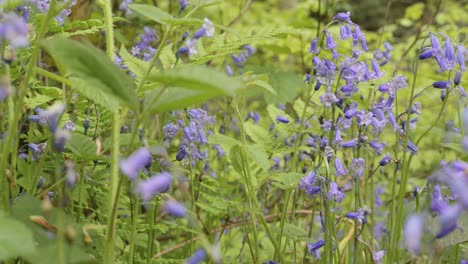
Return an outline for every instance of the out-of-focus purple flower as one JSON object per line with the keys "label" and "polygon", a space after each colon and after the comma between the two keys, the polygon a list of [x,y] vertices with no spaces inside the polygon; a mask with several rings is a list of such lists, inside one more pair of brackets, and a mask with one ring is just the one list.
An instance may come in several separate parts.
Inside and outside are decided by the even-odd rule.
{"label": "out-of-focus purple flower", "polygon": [[188,259],[187,259],[185,263],[188,264],[198,264],[202,262],[206,257],[206,253],[204,249],[200,248]]}
{"label": "out-of-focus purple flower", "polygon": [[163,130],[165,135],[165,139],[168,140],[172,140],[177,134],[179,130],[179,127],[171,122],[167,124],[163,127]]}
{"label": "out-of-focus purple flower", "polygon": [[132,180],[136,179],[138,172],[144,168],[149,164],[151,164],[152,160],[151,154],[149,150],[148,149],[143,147],[136,151],[130,156],[126,159],[121,161],[120,164],[120,168],[123,174],[130,178]]}
{"label": "out-of-focus purple flower", "polygon": [[198,54],[197,41],[196,39],[187,39],[185,45],[178,50],[176,55],[178,56],[181,55],[194,56]]}
{"label": "out-of-focus purple flower", "polygon": [[57,129],[56,129],[54,133],[54,138],[53,145],[55,149],[59,152],[63,152],[65,149],[65,144],[71,139],[71,135],[70,131],[63,129],[59,129],[61,128]]}
{"label": "out-of-focus purple flower", "polygon": [[385,254],[385,251],[383,250],[379,251],[373,251],[372,254],[372,258],[374,262],[378,264],[382,264],[383,262],[383,258]]}
{"label": "out-of-focus purple flower", "polygon": [[330,108],[333,104],[338,102],[339,101],[336,97],[335,94],[328,91],[326,93],[321,96],[320,95],[320,99],[322,103],[326,108]]}
{"label": "out-of-focus purple flower", "polygon": [[350,12],[348,11],[346,12],[340,12],[336,14],[334,18],[340,21],[347,22],[351,22],[350,17]]}
{"label": "out-of-focus purple flower", "polygon": [[29,45],[28,37],[29,39],[29,29],[27,23],[20,17],[13,13],[7,13],[3,14],[0,20],[0,39],[9,43],[12,49],[24,48]]}
{"label": "out-of-focus purple flower", "polygon": [[316,259],[320,259],[320,253],[319,249],[325,245],[325,241],[322,239],[321,239],[314,243],[307,243],[307,246],[309,254],[313,255]]}
{"label": "out-of-focus purple flower", "polygon": [[349,24],[345,24],[340,27],[340,36],[342,40],[350,38],[352,38],[352,32],[351,28]]}
{"label": "out-of-focus purple flower", "polygon": [[186,8],[189,4],[189,0],[179,0],[180,7],[181,11],[185,10]]}
{"label": "out-of-focus purple flower", "polygon": [[386,145],[387,144],[383,142],[381,143],[380,143],[375,139],[370,142],[369,141],[369,146],[376,151],[378,155],[381,155]]}
{"label": "out-of-focus purple flower", "polygon": [[282,123],[286,123],[286,124],[290,122],[288,118],[281,116],[278,115],[276,119],[277,122]]}
{"label": "out-of-focus purple flower", "polygon": [[462,208],[460,204],[455,204],[447,207],[440,212],[440,229],[438,233],[436,234],[436,238],[440,239],[446,236],[455,230],[458,226],[457,222],[462,212]]}
{"label": "out-of-focus purple flower", "polygon": [[317,38],[314,38],[311,42],[311,44],[309,48],[309,52],[312,54],[318,53],[320,49],[319,47],[317,51]]}
{"label": "out-of-focus purple flower", "polygon": [[330,189],[328,194],[328,198],[334,200],[340,204],[345,197],[345,193],[340,190],[339,189],[337,184],[333,181],[331,181],[330,184]]}
{"label": "out-of-focus purple flower", "polygon": [[462,73],[461,71],[457,71],[454,78],[454,85],[458,86],[460,84],[461,80]]}
{"label": "out-of-focus purple flower", "polygon": [[260,119],[260,114],[259,116],[258,112],[249,112],[245,120],[245,121],[249,121],[247,120],[252,119],[254,122],[254,124],[258,124],[258,123]]}
{"label": "out-of-focus purple flower", "polygon": [[356,220],[361,224],[366,224],[367,222],[367,217],[370,213],[371,212],[369,208],[365,207],[364,208],[360,208],[357,212],[350,212],[346,213],[344,217],[348,218],[349,219]]}
{"label": "out-of-focus purple flower", "polygon": [[357,148],[358,144],[359,143],[357,138],[354,138],[354,139],[347,141],[341,143],[341,146],[344,148]]}
{"label": "out-of-focus purple flower", "polygon": [[357,117],[358,125],[363,126],[369,126],[371,124],[373,116],[373,114],[372,112],[368,112],[366,113],[365,111],[361,111],[360,113],[356,115]]}
{"label": "out-of-focus purple flower", "polygon": [[63,113],[65,109],[65,104],[61,103],[56,103],[50,107],[46,110],[39,109],[41,108],[36,109],[37,115],[33,115],[28,117],[28,120],[32,122],[39,122],[40,125],[48,125],[51,132],[55,132],[57,129],[59,120]]}
{"label": "out-of-focus purple flower", "polygon": [[123,0],[120,5],[119,8],[119,10],[124,12],[125,15],[127,15],[131,14],[131,11],[128,6],[130,4],[134,1],[132,0]]}
{"label": "out-of-focus purple flower", "polygon": [[154,176],[146,180],[138,182],[136,191],[145,202],[147,202],[151,200],[156,194],[167,191],[169,188],[172,181],[172,176],[168,173],[165,172]]}
{"label": "out-of-focus purple flower", "polygon": [[375,206],[378,207],[383,205],[384,204],[382,200],[381,195],[385,193],[385,189],[381,187],[377,187],[379,188],[376,188],[374,192]]}
{"label": "out-of-focus purple flower", "polygon": [[169,214],[176,217],[185,217],[187,213],[187,212],[186,208],[181,204],[179,202],[172,200],[170,200],[166,202],[164,206],[164,210]]}
{"label": "out-of-focus purple flower", "polygon": [[461,71],[465,71],[466,70],[465,59],[465,54],[468,52],[462,44],[458,44],[457,47],[457,63],[459,64]]}
{"label": "out-of-focus purple flower", "polygon": [[73,188],[77,182],[78,176],[74,169],[74,163],[70,160],[66,160],[65,162],[66,176],[65,174],[66,182],[68,187]]}
{"label": "out-of-focus purple flower", "polygon": [[351,167],[352,172],[353,170],[353,175],[355,179],[359,179],[364,175],[365,169],[365,159],[361,158],[353,158],[352,160]]}
{"label": "out-of-focus purple flower", "polygon": [[229,66],[231,65],[226,64],[225,66],[226,74],[229,76],[234,76],[234,73],[231,67]]}
{"label": "out-of-focus purple flower", "polygon": [[419,149],[411,140],[408,140],[408,142],[407,149],[414,155],[416,155]]}
{"label": "out-of-focus purple flower", "polygon": [[202,37],[213,37],[215,32],[215,28],[213,24],[208,18],[204,18],[204,23],[200,29],[194,33],[194,38],[197,39],[201,38]]}
{"label": "out-of-focus purple flower", "polygon": [[75,131],[76,129],[76,127],[74,123],[70,120],[66,121],[63,127],[63,129],[70,131]]}
{"label": "out-of-focus purple flower", "polygon": [[320,187],[316,185],[316,174],[315,170],[312,170],[308,175],[301,179],[300,184],[301,189],[303,189],[304,190],[306,194],[308,194],[310,198],[314,198],[320,191]]}
{"label": "out-of-focus purple flower", "polygon": [[419,254],[420,248],[420,242],[423,235],[424,219],[425,218],[421,215],[413,215],[409,216],[405,223],[403,232],[404,232],[405,243],[409,250],[410,250],[415,254]]}
{"label": "out-of-focus purple flower", "polygon": [[442,194],[441,189],[439,184],[435,184],[431,199],[431,210],[440,214],[443,211],[448,207],[448,202],[445,200],[443,195]]}
{"label": "out-of-focus purple flower", "polygon": [[179,149],[176,155],[176,160],[179,161],[183,160],[185,157],[187,153],[184,146],[181,145],[179,148]]}

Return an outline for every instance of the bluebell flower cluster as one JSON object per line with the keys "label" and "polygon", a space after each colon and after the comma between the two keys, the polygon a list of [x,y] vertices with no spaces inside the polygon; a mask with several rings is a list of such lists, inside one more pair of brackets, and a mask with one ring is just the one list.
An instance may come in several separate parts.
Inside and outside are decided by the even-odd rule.
{"label": "bluebell flower cluster", "polygon": [[202,26],[195,32],[193,38],[188,38],[188,36],[184,34],[183,36],[183,40],[185,40],[185,45],[184,45],[177,51],[176,55],[179,56],[185,55],[188,56],[194,56],[198,54],[198,50],[197,43],[198,40],[203,37],[207,37],[209,38],[213,37],[215,33],[215,29],[214,25],[208,18],[204,18],[204,22]]}

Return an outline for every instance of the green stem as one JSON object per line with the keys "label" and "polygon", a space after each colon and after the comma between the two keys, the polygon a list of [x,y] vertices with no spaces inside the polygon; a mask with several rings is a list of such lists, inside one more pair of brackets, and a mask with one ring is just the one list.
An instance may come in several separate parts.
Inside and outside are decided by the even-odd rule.
{"label": "green stem", "polygon": [[[114,241],[115,243],[115,225],[116,225],[114,208],[118,202],[118,199],[119,173],[120,130],[120,115],[119,111],[114,111],[113,115],[112,132],[111,164],[110,189],[108,199],[108,212],[109,210],[108,225],[105,242],[104,263],[107,264],[115,263]],[[114,33],[113,28],[112,5],[112,0],[101,0],[100,4],[104,12],[104,18],[106,30],[106,50],[108,57],[112,60],[114,60]]]}

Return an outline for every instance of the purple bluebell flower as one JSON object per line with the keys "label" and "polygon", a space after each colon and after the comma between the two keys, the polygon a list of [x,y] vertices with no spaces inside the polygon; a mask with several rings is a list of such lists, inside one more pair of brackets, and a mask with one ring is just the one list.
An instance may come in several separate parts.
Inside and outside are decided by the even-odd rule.
{"label": "purple bluebell flower", "polygon": [[66,121],[63,127],[63,129],[70,131],[75,131],[76,129],[76,127],[74,123],[70,120]]}
{"label": "purple bluebell flower", "polygon": [[430,33],[430,40],[432,48],[436,50],[440,50],[441,49],[441,45],[438,38],[432,33]]}
{"label": "purple bluebell flower", "polygon": [[411,140],[408,140],[408,142],[407,149],[414,155],[416,155],[419,149]]}
{"label": "purple bluebell flower", "polygon": [[59,152],[63,152],[65,149],[65,144],[71,139],[71,135],[70,131],[63,129],[59,129],[61,128],[57,129],[56,129],[54,133],[54,138],[53,145],[55,149]]}
{"label": "purple bluebell flower", "polygon": [[78,179],[78,174],[75,172],[74,167],[75,167],[74,163],[70,160],[66,160],[65,163],[66,174],[65,175],[66,182],[68,187],[73,188],[75,185]]}
{"label": "purple bluebell flower", "polygon": [[357,148],[358,144],[359,143],[357,138],[354,138],[354,139],[344,142],[341,143],[341,146],[344,148]]}
{"label": "purple bluebell flower", "polygon": [[450,79],[449,81],[439,81],[433,82],[433,85],[432,85],[434,88],[443,89],[449,88],[451,84],[451,83]]}
{"label": "purple bluebell flower", "polygon": [[152,177],[146,180],[138,182],[137,186],[136,191],[145,202],[147,202],[151,200],[156,194],[167,191],[169,188],[172,181],[172,176],[168,173],[164,172],[164,173],[159,174]]}
{"label": "purple bluebell flower", "polygon": [[448,202],[447,202],[442,194],[441,188],[439,184],[436,184],[434,187],[431,199],[431,210],[440,214],[443,211],[448,207]]}
{"label": "purple bluebell flower", "polygon": [[46,124],[48,125],[51,132],[55,132],[57,129],[59,120],[63,113],[65,109],[65,104],[61,103],[56,103],[50,107],[46,110],[39,109],[41,108],[36,109],[37,115],[29,116],[28,119],[33,122],[39,122],[40,125],[44,125]]}
{"label": "purple bluebell flower", "polygon": [[187,39],[185,45],[178,50],[176,54],[177,56],[181,55],[194,56],[198,54],[197,40],[195,39]]}
{"label": "purple bluebell flower", "polygon": [[445,60],[446,58],[448,65],[449,63],[449,69],[452,69],[455,64],[455,50],[449,38],[447,37],[446,36],[445,45]]}
{"label": "purple bluebell flower", "polygon": [[246,51],[246,56],[250,56],[254,54],[255,52],[255,48],[250,45],[246,45],[242,47],[244,48],[243,49],[247,50]]}
{"label": "purple bluebell flower", "polygon": [[307,243],[307,246],[309,254],[313,255],[316,259],[320,259],[320,251],[318,251],[319,249],[325,245],[325,241],[322,239],[321,239],[314,243]]}
{"label": "purple bluebell flower", "polygon": [[376,151],[378,155],[381,155],[386,145],[387,144],[383,142],[381,143],[380,143],[375,139],[370,142],[369,141],[369,146]]}
{"label": "purple bluebell flower", "polygon": [[428,49],[423,49],[419,55],[419,59],[422,60],[428,59],[434,57],[435,55],[435,50],[431,48],[426,48]]}
{"label": "purple bluebell flower", "polygon": [[461,71],[457,71],[454,78],[454,85],[458,86],[460,84],[461,80],[462,73]]}
{"label": "purple bluebell flower", "polygon": [[314,38],[311,42],[309,49],[309,52],[312,54],[318,53],[320,49],[316,50],[317,48],[317,38]]}
{"label": "purple bluebell flower", "polygon": [[458,64],[459,64],[461,72],[466,70],[465,60],[465,56],[467,52],[467,51],[463,45],[462,44],[458,44],[457,47],[457,57],[456,59]]}
{"label": "purple bluebell flower", "polygon": [[333,104],[338,102],[339,101],[336,97],[335,94],[328,91],[323,95],[319,97],[322,103],[326,108],[330,108]]}
{"label": "purple bluebell flower", "polygon": [[339,189],[337,184],[333,181],[331,181],[330,184],[330,189],[328,194],[328,198],[332,200],[334,200],[340,204],[345,197],[345,193],[340,190]]}
{"label": "purple bluebell flower", "polygon": [[383,250],[379,251],[373,251],[372,254],[372,260],[375,262],[373,263],[382,264],[383,262],[383,258],[385,254],[385,251]]}
{"label": "purple bluebell flower", "polygon": [[350,12],[348,11],[346,12],[340,12],[336,14],[334,18],[340,21],[345,22],[351,22],[350,17]]}
{"label": "purple bluebell flower", "polygon": [[189,259],[187,259],[185,263],[188,264],[197,264],[201,263],[205,259],[207,255],[204,249],[202,248],[201,248],[196,251],[195,252]]}
{"label": "purple bluebell flower", "polygon": [[249,121],[247,120],[252,119],[254,122],[254,124],[258,124],[258,123],[260,119],[260,114],[259,116],[258,112],[249,112],[245,120],[245,121]]}
{"label": "purple bluebell flower", "polygon": [[353,175],[355,179],[359,179],[364,175],[365,169],[365,159],[361,158],[353,158],[352,160],[351,167],[352,172],[353,170]]}
{"label": "purple bluebell flower", "polygon": [[234,73],[231,67],[229,66],[231,65],[226,64],[225,67],[226,74],[229,76],[234,76]]}
{"label": "purple bluebell flower", "polygon": [[187,154],[185,146],[181,145],[179,148],[179,149],[176,155],[176,160],[179,161],[183,160]]}
{"label": "purple bluebell flower", "polygon": [[176,201],[172,200],[168,200],[165,204],[164,207],[164,211],[165,211],[169,214],[176,217],[184,217],[187,215],[187,211],[185,207],[183,205]]}
{"label": "purple bluebell flower", "polygon": [[344,217],[348,218],[349,219],[356,220],[361,224],[366,224],[367,222],[367,217],[370,213],[371,212],[369,208],[365,207],[362,207],[364,208],[360,208],[357,212],[350,212],[346,213]]}
{"label": "purple bluebell flower", "polygon": [[379,162],[380,167],[381,166],[384,166],[391,162],[392,160],[391,156],[387,153]]}
{"label": "purple bluebell flower", "polygon": [[119,10],[124,12],[124,15],[128,15],[131,14],[131,11],[129,7],[127,6],[133,2],[133,0],[123,0],[119,6]]}
{"label": "purple bluebell flower", "polygon": [[344,176],[348,175],[349,171],[345,168],[341,159],[337,157],[336,159],[335,157],[335,162],[336,176]]}
{"label": "purple bluebell flower", "polygon": [[367,112],[361,111],[360,113],[356,115],[357,117],[358,125],[363,126],[367,126],[371,124],[373,116],[373,113],[371,112]]}
{"label": "purple bluebell flower", "polygon": [[151,163],[152,159],[150,151],[146,148],[143,147],[136,151],[130,156],[126,159],[121,161],[120,164],[120,168],[123,174],[130,178],[131,180],[135,180],[139,171],[143,169],[147,166],[147,164]]}
{"label": "purple bluebell flower", "polygon": [[345,24],[340,27],[340,36],[342,40],[349,39],[347,38],[352,38],[352,32],[351,28],[349,24]]}
{"label": "purple bluebell flower", "polygon": [[20,17],[13,13],[7,13],[2,15],[2,17],[0,20],[0,39],[9,43],[12,49],[24,48],[29,45],[29,29],[27,23]]}
{"label": "purple bluebell flower", "polygon": [[220,145],[216,144],[212,146],[214,147],[212,148],[215,148],[217,152],[218,157],[221,157],[225,155],[226,154],[225,152]]}
{"label": "purple bluebell flower", "polygon": [[179,0],[180,8],[181,11],[185,10],[189,4],[189,0]]}
{"label": "purple bluebell flower", "polygon": [[301,179],[300,184],[301,189],[304,190],[307,195],[309,195],[310,198],[314,198],[320,191],[320,187],[318,186],[316,186],[316,171],[314,170],[312,170],[308,175]]}
{"label": "purple bluebell flower", "polygon": [[276,121],[280,123],[284,123],[286,124],[290,122],[288,118],[278,115],[276,119]]}
{"label": "purple bluebell flower", "polygon": [[168,122],[163,128],[164,133],[165,137],[165,140],[172,140],[177,134],[179,130],[179,127],[171,122]]}
{"label": "purple bluebell flower", "polygon": [[440,212],[440,220],[439,225],[440,223],[440,229],[438,233],[436,234],[436,238],[440,239],[446,236],[455,230],[458,226],[457,222],[462,212],[462,208],[459,204],[456,204],[448,206]]}
{"label": "purple bluebell flower", "polygon": [[326,49],[336,49],[337,47],[337,46],[336,42],[335,42],[332,34],[328,32],[327,31],[326,38]]}
{"label": "purple bluebell flower", "polygon": [[423,235],[424,219],[425,218],[421,215],[412,215],[408,217],[404,226],[404,231],[403,229],[405,239],[405,243],[409,250],[416,254],[419,254],[420,248],[420,242]]}
{"label": "purple bluebell flower", "polygon": [[331,157],[332,158],[334,154],[334,150],[329,146],[328,145],[328,140],[327,138],[322,138],[327,140],[327,141],[324,142],[322,142],[327,144],[324,148],[323,155],[327,160],[330,164],[331,161]]}
{"label": "purple bluebell flower", "polygon": [[322,128],[324,132],[326,132],[330,131],[330,130],[332,126],[332,120],[328,120],[324,119],[322,121],[321,129]]}
{"label": "purple bluebell flower", "polygon": [[346,118],[350,119],[355,116],[360,114],[360,112],[359,112],[357,103],[353,103],[353,105],[346,110],[344,114]]}
{"label": "purple bluebell flower", "polygon": [[202,37],[213,37],[215,32],[215,28],[213,24],[208,18],[204,18],[204,23],[200,29],[194,33],[194,38],[197,39],[201,38]]}
{"label": "purple bluebell flower", "polygon": [[380,68],[378,62],[374,59],[372,59],[371,66],[372,64],[373,73],[374,71],[375,78],[379,78],[379,77],[383,76],[383,74],[380,70]]}

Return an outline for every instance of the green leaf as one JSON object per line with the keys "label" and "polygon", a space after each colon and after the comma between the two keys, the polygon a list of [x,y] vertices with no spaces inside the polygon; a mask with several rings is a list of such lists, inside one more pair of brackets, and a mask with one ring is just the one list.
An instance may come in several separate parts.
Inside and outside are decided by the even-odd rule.
{"label": "green leaf", "polygon": [[235,170],[237,172],[242,175],[243,174],[243,170],[242,153],[243,149],[240,145],[236,145],[232,147],[230,153],[230,159],[231,163]]}
{"label": "green leaf", "polygon": [[194,105],[200,104],[223,94],[216,92],[196,91],[189,89],[177,87],[170,87],[164,90],[160,89],[156,89],[146,94],[144,104],[145,113],[150,114],[164,112],[173,110],[182,109],[189,106]]}
{"label": "green leaf", "polygon": [[150,74],[148,80],[157,82],[170,87],[177,87],[199,91],[212,92],[217,94],[234,95],[237,90],[243,87],[243,82],[237,78],[228,77],[225,73],[200,65],[184,65],[173,69],[152,74]]}
{"label": "green leaf", "polygon": [[173,44],[172,43],[168,45],[164,46],[161,52],[160,59],[163,69],[166,70],[171,69],[175,64],[177,60],[177,59],[172,49]]}
{"label": "green leaf", "polygon": [[250,156],[262,169],[267,170],[269,169],[270,165],[267,154],[263,148],[257,145],[245,145],[244,147],[246,151]]}
{"label": "green leaf", "polygon": [[[285,223],[284,226],[283,233],[284,237],[288,238],[294,241],[300,241],[309,242],[310,240],[308,237],[308,233],[302,228],[300,228],[288,223]],[[280,230],[278,226],[272,226],[271,228],[273,232],[280,232]]]}
{"label": "green leaf", "polygon": [[138,4],[130,4],[129,7],[132,10],[146,17],[159,23],[164,25],[173,23],[176,19],[173,16],[166,12],[155,6],[150,5]]}
{"label": "green leaf", "polygon": [[255,80],[251,82],[249,82],[249,84],[256,85],[263,88],[264,89],[274,95],[277,96],[277,92],[274,89],[268,82],[260,80]]}
{"label": "green leaf", "polygon": [[[70,76],[75,89],[94,101],[94,95],[98,94],[101,99],[100,103],[107,101],[107,107],[116,106],[117,100],[134,110],[138,105],[138,100],[133,87],[133,81],[116,65],[108,58],[104,52],[88,43],[82,43],[68,39],[60,38],[53,38],[42,42],[41,45],[52,57],[63,75]],[[83,89],[86,85],[89,89]]]}
{"label": "green leaf", "polygon": [[286,173],[281,173],[277,174],[272,177],[272,184],[279,188],[284,190],[296,188],[298,185],[300,181],[304,176],[305,175],[301,173],[290,172]]}
{"label": "green leaf", "polygon": [[265,146],[267,146],[272,143],[273,139],[272,135],[265,129],[262,126],[256,125],[251,122],[245,122],[244,124],[244,128],[248,136],[256,143]]}
{"label": "green leaf", "polygon": [[230,153],[231,149],[235,146],[237,145],[241,145],[241,142],[231,137],[220,134],[213,134],[209,136],[209,140],[208,138],[210,144],[216,144],[220,145],[223,150],[228,153]]}
{"label": "green leaf", "polygon": [[73,133],[71,139],[67,142],[66,147],[73,153],[81,158],[89,160],[96,159],[97,157],[97,147],[95,143],[88,137],[79,133]]}
{"label": "green leaf", "polygon": [[31,254],[35,252],[35,244],[32,231],[28,229],[25,225],[20,222],[13,219],[6,218],[4,215],[0,219],[0,261],[5,261],[12,258],[16,257],[25,256]]}
{"label": "green leaf", "polygon": [[443,147],[451,149],[456,151],[460,153],[465,153],[465,150],[462,144],[456,143],[441,143],[441,144]]}

